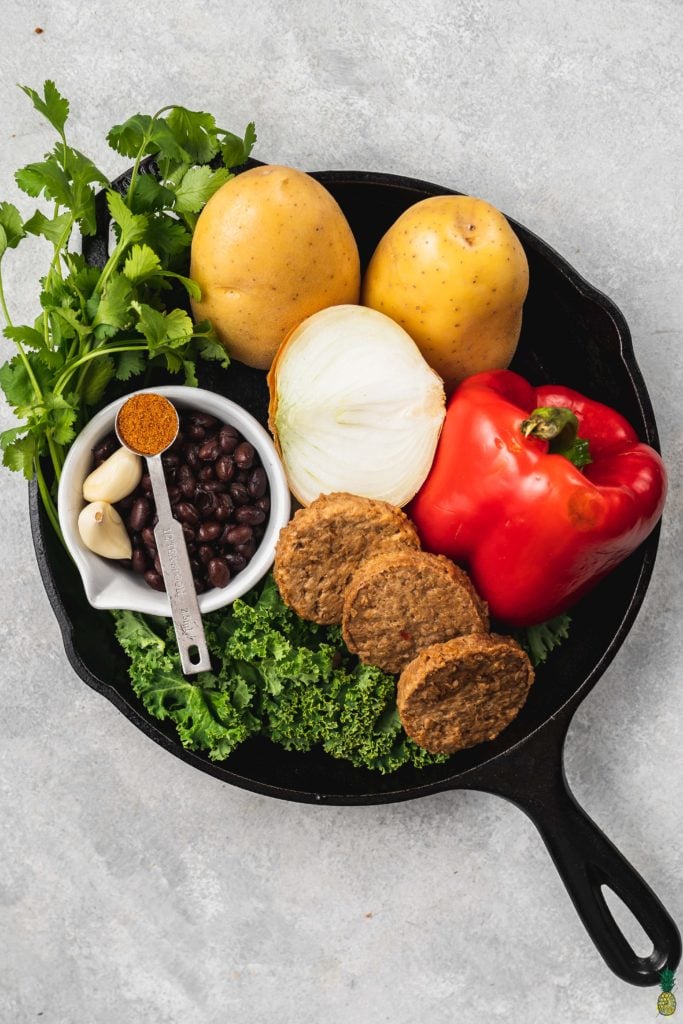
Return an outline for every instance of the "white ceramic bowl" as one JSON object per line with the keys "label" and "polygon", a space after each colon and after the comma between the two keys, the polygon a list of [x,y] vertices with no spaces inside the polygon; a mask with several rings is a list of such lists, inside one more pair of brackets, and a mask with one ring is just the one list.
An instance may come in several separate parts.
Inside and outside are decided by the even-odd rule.
{"label": "white ceramic bowl", "polygon": [[[124,609],[170,617],[170,605],[166,594],[151,589],[142,578],[130,570],[91,552],[82,542],[77,527],[78,516],[85,503],[82,493],[83,482],[92,468],[92,450],[114,427],[116,414],[124,399],[120,399],[101,410],[84,428],[73,443],[65,461],[58,491],[58,515],[65,542],[81,575],[88,602],[98,609]],[[271,509],[265,533],[251,561],[225,588],[213,588],[198,596],[200,612],[207,613],[229,604],[252,588],[272,566],[279,532],[290,518],[290,496],[284,471],[270,436],[254,417],[234,402],[207,390],[181,386],[163,386],[158,388],[142,389],[165,395],[179,410],[194,409],[207,413],[236,428],[257,450],[269,481]]]}

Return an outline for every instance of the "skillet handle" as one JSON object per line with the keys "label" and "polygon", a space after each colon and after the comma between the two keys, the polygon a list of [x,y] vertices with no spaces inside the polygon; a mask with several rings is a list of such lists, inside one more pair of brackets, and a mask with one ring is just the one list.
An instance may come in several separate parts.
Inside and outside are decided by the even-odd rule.
{"label": "skillet handle", "polygon": [[[577,803],[566,781],[562,752],[570,715],[545,726],[527,741],[508,753],[499,767],[494,760],[474,771],[467,781],[468,788],[480,789],[505,797],[523,810],[537,827],[552,857],[584,926],[609,967],[624,981],[640,986],[657,985],[662,968],[676,969],[681,958],[681,938],[676,924],[651,888]],[[601,886],[609,887],[631,911],[653,943],[652,953],[644,958],[635,954],[607,906]]]}

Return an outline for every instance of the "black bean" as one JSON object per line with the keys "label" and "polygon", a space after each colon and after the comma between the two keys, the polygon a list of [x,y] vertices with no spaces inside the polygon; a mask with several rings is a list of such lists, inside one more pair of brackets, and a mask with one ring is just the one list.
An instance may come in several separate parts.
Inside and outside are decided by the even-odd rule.
{"label": "black bean", "polygon": [[235,473],[235,465],[234,460],[229,454],[222,454],[217,459],[215,463],[215,473],[218,479],[224,482],[229,482],[233,477]]}
{"label": "black bean", "polygon": [[255,453],[254,447],[247,441],[242,441],[235,450],[234,454],[235,462],[239,469],[249,469],[253,464]]}
{"label": "black bean", "polygon": [[147,584],[153,589],[160,591],[165,591],[166,589],[163,578],[160,573],[152,569],[149,569],[144,574],[144,578]]}
{"label": "black bean", "polygon": [[212,462],[216,460],[221,451],[219,442],[214,439],[210,439],[201,445],[198,450],[198,456],[200,460]]}
{"label": "black bean", "polygon": [[158,552],[155,555],[153,560],[154,564],[154,568],[157,572],[161,574],[162,570],[160,558]]}
{"label": "black bean", "polygon": [[234,552],[229,552],[225,554],[224,558],[232,573],[234,575],[246,567],[247,563],[247,559],[241,554]]}
{"label": "black bean", "polygon": [[226,528],[221,539],[223,543],[235,546],[246,542],[252,539],[253,533],[251,526],[245,525],[231,526]]}
{"label": "black bean", "polygon": [[93,459],[96,466],[100,465],[120,446],[115,434],[110,433],[100,442],[92,450]]}
{"label": "black bean", "polygon": [[203,482],[205,482],[214,479],[214,469],[213,465],[206,465],[201,468],[198,473],[198,479]]}
{"label": "black bean", "polygon": [[190,417],[190,422],[195,425],[203,428],[208,431],[217,429],[216,428],[220,425],[217,419],[209,414],[201,412],[195,412]]}
{"label": "black bean", "polygon": [[252,558],[256,550],[256,541],[252,539],[236,546],[236,552],[243,555],[248,561]]}
{"label": "black bean", "polygon": [[240,442],[241,438],[239,432],[232,425],[224,425],[219,432],[219,442],[222,451],[229,454],[232,453]]}
{"label": "black bean", "polygon": [[193,470],[197,470],[200,464],[198,453],[198,449],[196,445],[188,445],[185,451],[185,458],[188,466]]}
{"label": "black bean", "polygon": [[222,522],[226,522],[230,517],[234,509],[234,505],[231,498],[228,494],[220,493],[215,495],[216,500],[215,511],[215,515],[216,519]]}
{"label": "black bean", "polygon": [[141,575],[147,571],[149,564],[147,556],[145,552],[142,548],[134,548],[132,555],[132,567],[134,572]]}
{"label": "black bean", "polygon": [[148,498],[144,497],[138,497],[135,501],[131,509],[128,520],[130,528],[135,531],[142,531],[149,519],[152,512],[152,507]]}
{"label": "black bean", "polygon": [[255,467],[250,473],[247,485],[248,492],[252,498],[262,498],[266,492],[268,484],[267,477],[265,471],[262,467]]}
{"label": "black bean", "polygon": [[190,439],[194,441],[204,440],[206,434],[206,430],[201,425],[190,422],[184,431]]}
{"label": "black bean", "polygon": [[230,582],[230,570],[225,560],[220,558],[214,558],[208,563],[207,570],[208,578],[211,584],[216,587],[224,587]]}
{"label": "black bean", "polygon": [[219,480],[209,480],[202,483],[202,488],[208,491],[215,493],[227,491],[228,485]]}
{"label": "black bean", "polygon": [[251,499],[247,489],[243,483],[235,482],[230,484],[229,488],[229,492],[236,505],[245,505],[249,504]]}
{"label": "black bean", "polygon": [[190,501],[194,496],[196,483],[192,471],[188,465],[184,464],[179,467],[177,474],[177,483],[182,493],[183,497]]}
{"label": "black bean", "polygon": [[198,540],[202,542],[212,541],[218,538],[223,531],[223,525],[219,522],[214,520],[201,523],[197,533]]}
{"label": "black bean", "polygon": [[196,535],[194,528],[190,524],[186,522],[182,522],[181,525],[183,534],[185,541],[188,546],[195,541]]}
{"label": "black bean", "polygon": [[195,577],[193,581],[194,583],[195,593],[199,594],[203,593],[207,589],[205,584],[201,578]]}
{"label": "black bean", "polygon": [[145,527],[141,533],[141,538],[144,545],[149,548],[156,550],[156,542],[153,529],[150,527]]}
{"label": "black bean", "polygon": [[180,487],[174,484],[170,484],[167,488],[169,499],[172,505],[178,502],[180,498],[182,493]]}
{"label": "black bean", "polygon": [[173,470],[177,469],[181,462],[181,458],[179,454],[169,452],[162,455],[162,464],[166,470]]}
{"label": "black bean", "polygon": [[135,491],[121,499],[116,505],[117,509],[125,512],[131,509],[137,497],[139,497],[139,493],[137,489]]}
{"label": "black bean", "polygon": [[266,513],[252,505],[245,505],[235,510],[235,521],[240,524],[247,524],[252,526],[259,525],[265,522]]}
{"label": "black bean", "polygon": [[190,565],[193,576],[201,578],[203,567],[202,563],[199,558],[192,556],[189,560]]}
{"label": "black bean", "polygon": [[241,469],[236,472],[235,477],[236,481],[242,484],[246,487],[247,486],[250,474],[249,470],[245,469]]}
{"label": "black bean", "polygon": [[175,509],[177,517],[181,522],[185,522],[193,526],[198,526],[200,521],[200,517],[194,505],[188,502],[179,502]]}
{"label": "black bean", "polygon": [[198,557],[202,563],[207,564],[215,555],[215,551],[211,545],[207,544],[202,544],[198,550]]}
{"label": "black bean", "polygon": [[209,490],[204,487],[198,487],[195,496],[195,505],[201,517],[205,519],[209,517],[213,517],[216,506],[216,496]]}
{"label": "black bean", "polygon": [[270,498],[267,494],[257,500],[254,504],[258,508],[267,513],[270,509]]}

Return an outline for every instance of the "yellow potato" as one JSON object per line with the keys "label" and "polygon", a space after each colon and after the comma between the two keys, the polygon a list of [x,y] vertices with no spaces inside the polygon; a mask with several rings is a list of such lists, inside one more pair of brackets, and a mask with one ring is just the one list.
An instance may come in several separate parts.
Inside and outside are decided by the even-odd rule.
{"label": "yellow potato", "polygon": [[503,214],[481,199],[462,196],[430,197],[410,207],[388,230],[376,248],[363,281],[362,303],[384,313],[402,325],[416,342],[428,364],[444,379],[448,389],[469,375],[482,371],[507,367],[513,357],[520,334],[523,303],[528,290],[528,265],[522,246]]}
{"label": "yellow potato", "polygon": [[209,319],[231,356],[251,366],[268,369],[282,340],[290,330],[313,313],[332,305],[359,302],[360,270],[358,250],[351,229],[336,201],[324,187],[306,173],[285,166],[264,165],[242,173],[222,186],[206,205],[196,224],[191,251],[191,275],[201,289],[202,299],[192,303],[196,320]]}

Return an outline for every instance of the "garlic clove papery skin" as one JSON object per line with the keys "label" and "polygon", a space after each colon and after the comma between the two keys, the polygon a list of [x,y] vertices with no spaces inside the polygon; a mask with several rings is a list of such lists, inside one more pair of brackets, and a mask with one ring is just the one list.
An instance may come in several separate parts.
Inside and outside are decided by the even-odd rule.
{"label": "garlic clove papery skin", "polygon": [[141,457],[122,447],[117,450],[98,467],[90,473],[83,483],[83,497],[87,502],[102,501],[114,503],[129,495],[139,485],[143,472],[143,463]]}
{"label": "garlic clove papery skin", "polygon": [[430,368],[407,332],[384,314],[361,306],[334,306],[313,315],[296,328],[282,345],[268,379],[271,391],[270,422],[293,494],[306,506],[322,493],[343,491],[404,506],[418,491],[431,466],[445,414],[445,394],[441,378]]}
{"label": "garlic clove papery skin", "polygon": [[132,555],[132,544],[123,522],[117,511],[107,501],[96,501],[87,505],[81,510],[78,520],[78,529],[81,539],[89,550],[108,559],[129,559]]}

